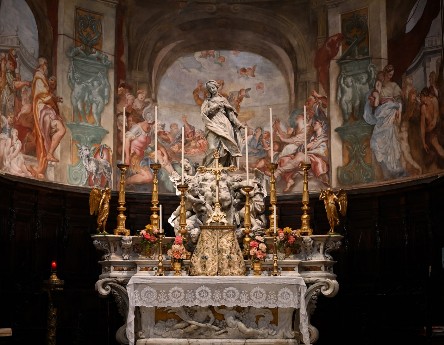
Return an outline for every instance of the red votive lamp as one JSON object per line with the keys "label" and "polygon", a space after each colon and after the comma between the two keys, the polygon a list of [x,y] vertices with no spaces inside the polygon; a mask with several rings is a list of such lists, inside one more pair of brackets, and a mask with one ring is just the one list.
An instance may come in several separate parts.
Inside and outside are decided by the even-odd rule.
{"label": "red votive lamp", "polygon": [[54,271],[57,269],[57,265],[56,261],[52,261],[51,264],[51,270]]}

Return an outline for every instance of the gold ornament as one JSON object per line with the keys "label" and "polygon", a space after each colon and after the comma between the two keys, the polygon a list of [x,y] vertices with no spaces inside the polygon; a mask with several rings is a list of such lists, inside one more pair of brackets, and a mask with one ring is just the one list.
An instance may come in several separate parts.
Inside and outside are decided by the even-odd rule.
{"label": "gold ornament", "polygon": [[106,231],[106,223],[108,218],[109,212],[109,204],[111,196],[111,190],[108,186],[103,190],[96,187],[91,190],[89,199],[90,213],[92,215],[97,215],[97,232],[100,234],[108,234]]}
{"label": "gold ornament", "polygon": [[335,234],[334,229],[339,223],[339,217],[337,208],[339,205],[339,212],[342,216],[346,216],[347,206],[347,196],[344,190],[342,189],[335,193],[331,188],[321,191],[319,198],[320,200],[324,200],[324,204],[327,215],[328,220],[330,227],[329,234]]}

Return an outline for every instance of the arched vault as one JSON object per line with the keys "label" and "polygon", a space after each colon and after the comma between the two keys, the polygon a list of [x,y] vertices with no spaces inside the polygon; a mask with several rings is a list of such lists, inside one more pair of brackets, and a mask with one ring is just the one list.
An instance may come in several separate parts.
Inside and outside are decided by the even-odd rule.
{"label": "arched vault", "polygon": [[[182,56],[201,50],[238,50],[258,54],[273,62],[282,73],[286,81],[290,101],[294,106],[299,76],[313,73],[312,53],[315,48],[315,40],[307,31],[317,27],[307,15],[309,2],[292,0],[255,2],[253,7],[249,0],[234,4],[228,1],[224,3],[216,3],[212,1],[177,2],[171,1],[162,2],[149,0],[129,0],[127,3],[126,28],[128,36],[127,49],[129,76],[147,84],[152,95],[156,97],[158,85],[162,76],[172,63]],[[303,6],[307,11],[301,12]]]}

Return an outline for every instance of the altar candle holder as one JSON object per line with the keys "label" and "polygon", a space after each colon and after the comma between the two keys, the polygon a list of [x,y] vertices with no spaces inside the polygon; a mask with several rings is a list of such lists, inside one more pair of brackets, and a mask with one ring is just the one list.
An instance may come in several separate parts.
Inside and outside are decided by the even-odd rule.
{"label": "altar candle holder", "polygon": [[268,234],[266,235],[270,235],[273,233],[275,226],[275,221],[276,223],[276,228],[277,226],[278,219],[277,215],[275,220],[274,211],[274,206],[277,205],[276,188],[276,182],[274,174],[277,168],[278,164],[276,163],[270,163],[270,166],[269,164],[271,174],[270,179],[270,204],[269,211],[270,209],[269,223],[269,227],[267,230]]}
{"label": "altar candle holder", "polygon": [[165,234],[161,233],[159,235],[159,245],[158,262],[156,275],[159,276],[164,276],[163,259],[163,250],[162,246],[164,235]]}
{"label": "altar candle holder", "polygon": [[311,236],[313,232],[310,226],[310,216],[308,212],[310,210],[309,203],[308,177],[308,171],[311,167],[310,163],[303,162],[299,165],[303,170],[303,183],[302,202],[303,206],[301,208],[303,212],[301,219],[301,228],[296,231],[302,236]]}
{"label": "altar candle holder", "polygon": [[118,235],[129,236],[130,234],[130,230],[126,228],[125,221],[126,223],[126,217],[124,213],[126,209],[125,204],[125,180],[126,172],[129,166],[125,164],[118,164],[117,166],[120,171],[119,193],[118,204],[117,211],[118,209],[117,222],[117,227],[114,231],[114,235]]}
{"label": "altar candle holder", "polygon": [[188,188],[188,184],[180,184],[179,183],[178,188],[181,194],[180,201],[180,213],[179,220],[180,234],[184,243],[186,240],[186,236],[187,232],[186,227],[186,217],[185,198],[185,194]]}
{"label": "altar candle holder", "polygon": [[161,168],[161,164],[159,163],[152,163],[150,166],[153,171],[153,183],[152,198],[151,203],[152,201],[152,207],[150,208],[152,212],[151,216],[150,217],[150,224],[151,224],[153,228],[160,229],[159,218],[159,213],[158,215],[159,210],[160,210],[158,206],[159,202],[158,195],[158,172]]}
{"label": "altar candle holder", "polygon": [[250,238],[251,224],[250,202],[250,193],[253,189],[253,187],[248,185],[241,188],[245,192],[246,198],[245,206],[244,223],[244,233],[245,235],[243,241],[243,255],[247,257],[249,256],[251,237]]}
{"label": "altar candle holder", "polygon": [[277,233],[275,230],[273,233],[273,269],[271,275],[274,276],[279,276],[280,274],[278,266],[277,247]]}

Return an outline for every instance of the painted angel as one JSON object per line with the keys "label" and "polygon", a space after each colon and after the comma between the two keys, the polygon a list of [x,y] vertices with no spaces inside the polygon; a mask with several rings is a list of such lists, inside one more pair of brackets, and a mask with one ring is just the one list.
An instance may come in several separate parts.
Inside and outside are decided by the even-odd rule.
{"label": "painted angel", "polygon": [[344,190],[342,189],[335,193],[331,188],[325,190],[321,190],[319,198],[320,200],[324,200],[324,203],[330,228],[329,233],[334,235],[334,229],[339,223],[339,218],[338,211],[337,207],[339,207],[339,213],[343,216],[345,216],[347,208],[347,196]]}
{"label": "painted angel", "polygon": [[108,234],[106,231],[106,224],[109,213],[109,204],[111,196],[111,188],[107,187],[103,190],[98,188],[94,188],[91,190],[89,199],[90,213],[92,215],[97,215],[97,230],[99,234]]}

